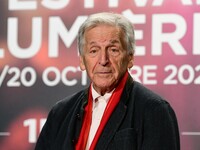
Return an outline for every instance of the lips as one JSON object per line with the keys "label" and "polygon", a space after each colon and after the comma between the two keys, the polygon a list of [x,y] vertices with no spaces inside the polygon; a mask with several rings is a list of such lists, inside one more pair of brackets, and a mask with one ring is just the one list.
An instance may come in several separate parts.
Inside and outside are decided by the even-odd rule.
{"label": "lips", "polygon": [[95,73],[99,74],[111,74],[113,72],[111,71],[99,71]]}

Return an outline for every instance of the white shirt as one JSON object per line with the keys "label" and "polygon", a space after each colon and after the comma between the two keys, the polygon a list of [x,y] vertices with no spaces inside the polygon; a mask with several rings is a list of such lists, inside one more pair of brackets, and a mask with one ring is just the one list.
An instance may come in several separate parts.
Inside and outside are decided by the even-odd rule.
{"label": "white shirt", "polygon": [[86,150],[88,150],[92,142],[97,130],[99,126],[104,112],[108,102],[114,90],[112,92],[108,93],[107,93],[102,96],[98,93],[97,93],[93,87],[92,85],[92,94],[93,102],[92,115],[92,119],[91,123],[90,130],[87,143],[86,148]]}

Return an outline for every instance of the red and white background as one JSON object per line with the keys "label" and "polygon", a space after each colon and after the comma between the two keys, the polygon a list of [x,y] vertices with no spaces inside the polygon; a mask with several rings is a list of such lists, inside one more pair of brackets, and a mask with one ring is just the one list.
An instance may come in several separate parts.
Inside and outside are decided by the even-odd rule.
{"label": "red and white background", "polygon": [[88,86],[89,81],[85,72],[81,72],[79,66],[78,52],[76,44],[77,31],[81,24],[90,14],[105,11],[110,11],[120,13],[129,19],[135,25],[136,36],[135,65],[130,71],[133,78],[167,99],[174,109],[176,113],[179,125],[182,150],[199,150],[200,148],[200,85],[200,0],[98,0],[81,0],[77,1],[67,0],[2,0],[0,6],[0,150],[33,150],[40,131],[51,108],[57,101],[67,96]]}

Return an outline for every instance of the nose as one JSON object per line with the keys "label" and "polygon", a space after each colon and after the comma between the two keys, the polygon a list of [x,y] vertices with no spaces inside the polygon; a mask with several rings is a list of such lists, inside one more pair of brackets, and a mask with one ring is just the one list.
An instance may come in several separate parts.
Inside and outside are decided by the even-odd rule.
{"label": "nose", "polygon": [[106,66],[109,62],[109,58],[108,53],[104,50],[105,51],[101,51],[99,58],[99,64],[103,66]]}

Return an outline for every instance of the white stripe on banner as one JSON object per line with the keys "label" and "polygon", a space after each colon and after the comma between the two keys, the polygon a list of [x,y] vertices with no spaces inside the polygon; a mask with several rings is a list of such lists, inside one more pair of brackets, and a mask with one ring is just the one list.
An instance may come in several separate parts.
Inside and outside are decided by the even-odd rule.
{"label": "white stripe on banner", "polygon": [[182,135],[200,135],[200,132],[182,132]]}
{"label": "white stripe on banner", "polygon": [[8,132],[0,132],[0,136],[9,136],[12,135]]}

